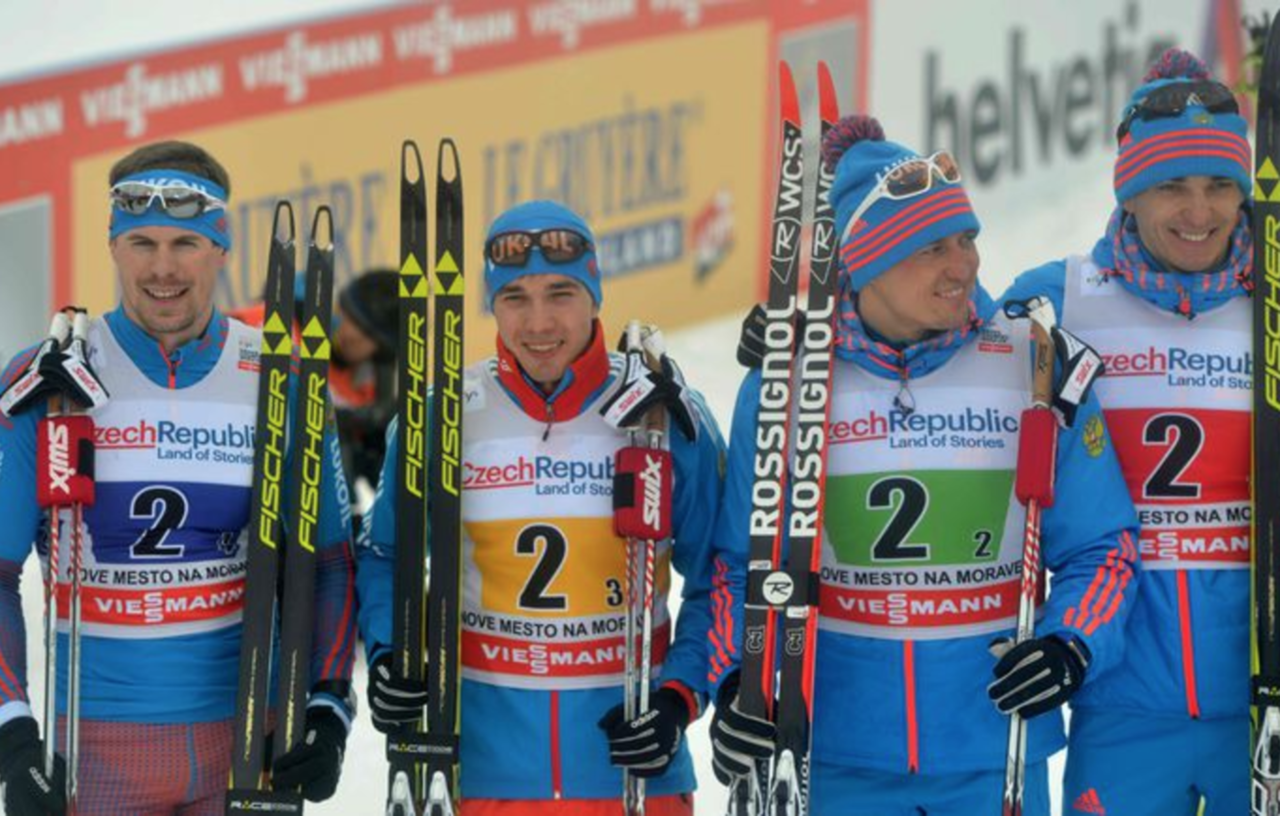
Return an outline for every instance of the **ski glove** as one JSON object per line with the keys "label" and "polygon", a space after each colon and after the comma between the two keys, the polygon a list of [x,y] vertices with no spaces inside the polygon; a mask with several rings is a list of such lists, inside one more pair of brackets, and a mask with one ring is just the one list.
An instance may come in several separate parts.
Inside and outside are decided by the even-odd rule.
{"label": "ski glove", "polygon": [[303,735],[296,745],[273,763],[272,785],[275,790],[300,790],[305,799],[312,802],[323,802],[333,795],[339,782],[347,736],[347,728],[340,716],[327,706],[314,706],[307,709]]}
{"label": "ski glove", "polygon": [[619,386],[600,409],[600,414],[611,427],[625,429],[640,428],[645,414],[650,408],[660,405],[665,407],[675,425],[689,441],[696,440],[697,426],[695,421],[696,411],[692,404],[689,390],[679,366],[666,354],[657,355],[660,370],[652,371],[646,364],[641,351],[631,351],[625,354],[625,362]]}
{"label": "ski glove", "polygon": [[391,651],[387,651],[375,659],[369,670],[368,699],[372,722],[377,730],[385,734],[392,734],[421,719],[428,700],[425,682],[394,676]]}
{"label": "ski glove", "polygon": [[[755,304],[743,320],[736,356],[739,363],[747,368],[758,369],[762,366],[766,345],[765,331],[767,322],[765,308],[760,304]],[[806,314],[803,309],[797,309],[795,315],[795,325],[794,338],[798,339],[803,337],[806,325]]]}
{"label": "ski glove", "polygon": [[991,653],[999,659],[993,670],[996,678],[988,687],[988,694],[1000,712],[1006,714],[1016,713],[1027,720],[1063,705],[1082,685],[1090,658],[1087,646],[1073,637],[1066,641],[1054,634],[1014,644],[1013,638],[995,640],[990,647]]}
{"label": "ski glove", "polygon": [[638,778],[652,778],[663,774],[675,756],[692,715],[683,696],[674,689],[664,686],[653,694],[649,711],[630,721],[624,720],[624,706],[620,704],[611,709],[597,724],[606,733],[610,747],[610,760],[613,765],[628,769]]}
{"label": "ski glove", "polygon": [[0,728],[0,783],[4,784],[4,812],[12,816],[61,816],[66,813],[65,790],[65,764],[62,755],[56,755],[54,779],[50,780],[44,775],[44,750],[35,719],[29,716],[21,716],[10,721]]}
{"label": "ski glove", "polygon": [[710,729],[710,734],[713,750],[713,768],[717,779],[726,786],[731,785],[734,779],[746,776],[754,772],[756,762],[769,759],[775,751],[776,727],[771,721],[743,713],[738,707],[738,690],[740,683],[740,673],[736,671],[725,679],[720,688]]}

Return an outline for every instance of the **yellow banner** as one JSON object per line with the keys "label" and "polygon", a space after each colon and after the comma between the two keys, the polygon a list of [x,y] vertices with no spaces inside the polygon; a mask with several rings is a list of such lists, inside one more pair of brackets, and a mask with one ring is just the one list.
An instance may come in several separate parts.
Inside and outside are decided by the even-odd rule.
{"label": "yellow banner", "polygon": [[[334,209],[338,286],[367,267],[398,267],[400,143],[405,138],[417,139],[427,165],[429,234],[434,236],[436,140],[449,135],[459,144],[465,190],[466,256],[461,259],[468,295],[468,360],[492,353],[495,327],[483,310],[482,242],[488,222],[508,206],[533,198],[557,198],[583,214],[596,232],[605,280],[605,319],[611,336],[632,317],[672,328],[745,307],[754,297],[762,246],[756,229],[764,179],[769,32],[762,20],[668,36],[387,91],[233,122],[180,135],[210,150],[232,173],[230,216],[234,245],[216,295],[221,306],[240,306],[258,298],[264,277],[274,202],[282,196],[292,199],[299,217],[299,265],[305,262],[306,235],[315,207],[326,203]],[[73,169],[72,266],[76,296],[94,311],[113,306],[117,292],[106,249],[108,212],[103,199],[108,169],[119,153],[80,160]]]}

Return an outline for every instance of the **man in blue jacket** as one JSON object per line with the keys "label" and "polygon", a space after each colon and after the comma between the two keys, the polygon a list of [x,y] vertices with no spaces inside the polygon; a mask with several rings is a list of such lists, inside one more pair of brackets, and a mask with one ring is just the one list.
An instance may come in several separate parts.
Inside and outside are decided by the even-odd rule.
{"label": "man in blue jacket", "polygon": [[1020,276],[1007,296],[1047,295],[1055,301],[1063,323],[1101,352],[1108,370],[1097,386],[1140,524],[1144,584],[1130,620],[1125,657],[1119,667],[1074,698],[1064,797],[1072,812],[1193,816],[1204,799],[1206,816],[1249,813],[1249,609],[1252,237],[1250,228],[1251,154],[1245,122],[1229,89],[1211,79],[1204,64],[1185,51],[1169,50],[1153,67],[1122,112],[1114,179],[1117,207],[1091,253],[1045,264]]}
{"label": "man in blue jacket", "polygon": [[[1058,706],[1120,662],[1124,626],[1137,585],[1136,523],[1096,400],[1090,396],[1057,438],[1055,502],[1042,515],[1042,562],[1054,575],[1033,639],[1011,648],[1009,639],[1017,618],[1026,510],[1014,497],[1021,412],[1031,404],[1032,368],[1028,320],[1007,318],[978,282],[977,222],[954,161],[945,151],[925,157],[886,139],[877,120],[859,116],[842,120],[824,142],[839,243],[841,301],[837,309],[821,566],[820,612],[813,698],[811,813],[820,816],[961,816],[1000,811],[1010,711],[1029,719],[1024,813],[1048,816],[1047,758],[1065,743]],[[739,667],[760,374],[753,370],[743,383],[735,409],[724,497],[717,534],[718,560],[711,670],[717,703],[711,730],[717,775],[726,784],[750,771],[752,758],[771,754],[773,725],[738,709]]]}
{"label": "man in blue jacket", "polygon": [[[629,722],[622,716],[625,543],[614,534],[612,494],[615,451],[627,444],[627,434],[603,415],[626,384],[621,356],[607,352],[599,312],[603,297],[594,236],[579,215],[552,201],[535,201],[516,206],[493,221],[485,246],[485,286],[498,329],[497,354],[466,370],[463,473],[464,574],[462,651],[461,784],[467,816],[615,816],[621,810],[623,768],[647,780],[649,816],[691,816],[694,773],[682,733],[705,705],[712,527],[719,498],[723,442],[709,413],[669,366],[659,389],[671,419],[668,437],[674,465],[671,544],[658,550],[658,599],[654,622],[655,686],[652,713]],[[361,627],[371,661],[369,698],[374,724],[386,732],[419,717],[428,692],[392,676],[390,651],[395,530],[394,504],[397,448],[393,422],[378,494],[357,551]],[[671,566],[684,576],[683,599],[675,622],[665,606]]]}

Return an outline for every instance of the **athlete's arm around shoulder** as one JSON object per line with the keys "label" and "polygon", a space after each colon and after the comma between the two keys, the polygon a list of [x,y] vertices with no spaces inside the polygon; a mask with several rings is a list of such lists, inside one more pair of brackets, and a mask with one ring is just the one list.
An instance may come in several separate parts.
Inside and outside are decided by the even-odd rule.
{"label": "athlete's arm around shoulder", "polygon": [[1048,262],[1023,272],[1013,282],[998,300],[1000,306],[1012,301],[1022,301],[1038,296],[1049,298],[1054,308],[1058,323],[1063,322],[1063,308],[1065,296],[1065,279],[1067,268],[1067,260],[1061,259]]}
{"label": "athlete's arm around shoulder", "polygon": [[1139,525],[1096,394],[1091,393],[1078,412],[1073,426],[1059,431],[1054,504],[1043,514],[1044,563],[1052,573],[1051,589],[1039,633],[1079,638],[1088,648],[1090,655],[1089,677],[1096,676],[1119,662],[1122,654],[1124,626],[1140,584]]}

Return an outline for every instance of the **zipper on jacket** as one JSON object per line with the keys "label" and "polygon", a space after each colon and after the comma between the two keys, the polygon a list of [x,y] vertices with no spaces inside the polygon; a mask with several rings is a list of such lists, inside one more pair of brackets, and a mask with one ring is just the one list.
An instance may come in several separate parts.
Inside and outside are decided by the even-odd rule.
{"label": "zipper on jacket", "polygon": [[918,720],[917,716],[914,653],[914,641],[906,640],[903,645],[904,701],[905,705],[908,766],[908,772],[914,774],[919,772]]}
{"label": "zipper on jacket", "polygon": [[1193,638],[1191,628],[1191,615],[1187,574],[1185,570],[1177,570],[1178,605],[1182,663],[1188,714],[1194,719],[1200,719],[1195,670]]}
{"label": "zipper on jacket", "polygon": [[550,696],[550,754],[552,781],[553,799],[558,800],[562,799],[563,789],[561,766],[560,731],[559,692],[554,690],[549,692]]}

